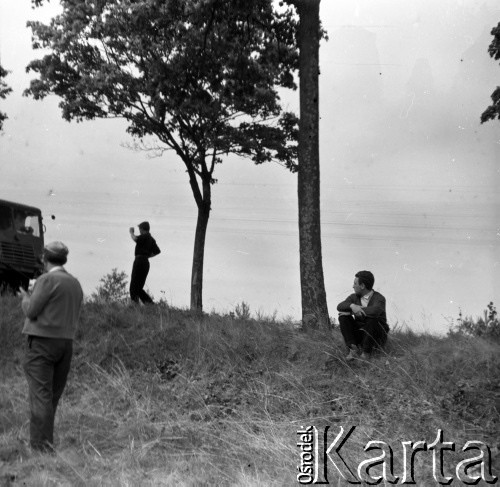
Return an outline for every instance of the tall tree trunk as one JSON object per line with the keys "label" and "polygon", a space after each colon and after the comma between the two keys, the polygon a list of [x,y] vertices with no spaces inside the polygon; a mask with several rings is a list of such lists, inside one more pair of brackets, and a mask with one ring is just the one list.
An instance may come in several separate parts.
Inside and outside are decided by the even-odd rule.
{"label": "tall tree trunk", "polygon": [[203,181],[203,197],[201,201],[197,200],[198,212],[195,236],[194,245],[192,270],[191,281],[191,302],[190,306],[191,310],[202,311],[203,307],[202,300],[203,280],[204,255],[206,234],[211,208],[211,188],[209,178],[208,181]]}
{"label": "tall tree trunk", "polygon": [[319,127],[319,49],[320,27],[319,8],[320,0],[296,0],[295,3],[300,17],[299,36],[300,62],[299,66],[300,84],[300,112],[298,166],[298,195],[300,270],[302,310],[302,323],[305,328],[326,328],[330,326],[323,272],[321,242],[320,211]]}

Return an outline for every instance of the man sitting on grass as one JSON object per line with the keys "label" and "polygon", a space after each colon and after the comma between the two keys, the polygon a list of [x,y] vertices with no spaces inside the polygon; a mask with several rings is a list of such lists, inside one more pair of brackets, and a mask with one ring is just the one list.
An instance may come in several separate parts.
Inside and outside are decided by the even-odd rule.
{"label": "man sitting on grass", "polygon": [[383,295],[373,290],[374,276],[370,271],[361,271],[356,273],[353,286],[354,292],[338,305],[340,329],[349,351],[346,360],[352,360],[359,357],[368,360],[374,346],[383,346],[386,342],[389,329],[386,314],[386,301]]}

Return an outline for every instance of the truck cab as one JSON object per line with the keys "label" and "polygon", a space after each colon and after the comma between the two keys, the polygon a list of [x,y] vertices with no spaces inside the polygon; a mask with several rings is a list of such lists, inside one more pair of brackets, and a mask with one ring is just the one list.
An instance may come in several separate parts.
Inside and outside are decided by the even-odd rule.
{"label": "truck cab", "polygon": [[39,276],[43,271],[43,263],[42,258],[44,243],[42,216],[40,209],[30,206],[0,199],[0,293],[9,290],[16,291],[20,286],[27,290],[30,280]]}

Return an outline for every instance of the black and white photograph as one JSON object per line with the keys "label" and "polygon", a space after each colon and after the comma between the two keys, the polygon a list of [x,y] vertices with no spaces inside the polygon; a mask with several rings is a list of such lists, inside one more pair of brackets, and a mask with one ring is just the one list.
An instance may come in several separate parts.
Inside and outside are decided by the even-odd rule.
{"label": "black and white photograph", "polygon": [[500,475],[500,189],[500,2],[491,0],[0,0],[0,486],[162,486],[421,485],[494,485]]}

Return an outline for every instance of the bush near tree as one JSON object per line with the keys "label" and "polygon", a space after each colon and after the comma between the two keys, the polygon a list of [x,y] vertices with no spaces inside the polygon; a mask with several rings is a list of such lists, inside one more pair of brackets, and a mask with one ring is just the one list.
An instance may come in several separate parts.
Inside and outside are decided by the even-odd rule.
{"label": "bush near tree", "polygon": [[461,311],[456,325],[452,328],[451,333],[456,333],[468,336],[479,337],[500,341],[500,323],[496,309],[493,302],[490,302],[484,311],[482,317],[472,318],[474,317],[463,317]]}
{"label": "bush near tree", "polygon": [[111,272],[102,277],[99,282],[101,283],[96,289],[96,290],[91,296],[91,301],[108,303],[115,302],[122,302],[126,301],[129,295],[128,290],[128,285],[127,274],[123,271],[119,272],[117,268],[113,268]]}

